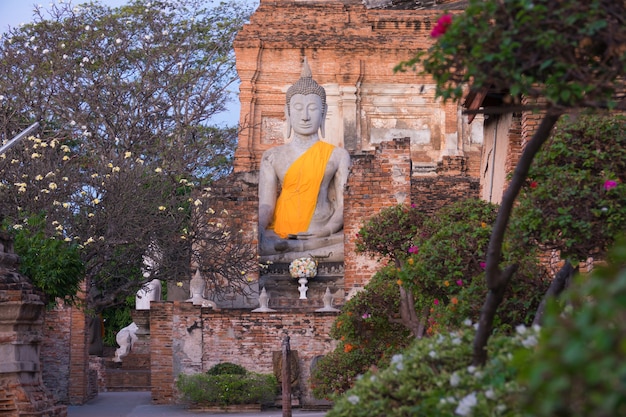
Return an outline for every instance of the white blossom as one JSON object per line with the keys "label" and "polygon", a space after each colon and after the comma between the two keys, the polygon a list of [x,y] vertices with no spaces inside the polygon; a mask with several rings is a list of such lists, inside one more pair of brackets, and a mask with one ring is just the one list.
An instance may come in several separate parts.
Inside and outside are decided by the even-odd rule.
{"label": "white blossom", "polygon": [[458,372],[454,372],[450,377],[450,384],[452,387],[456,387],[459,385],[460,381],[460,376],[456,373]]}
{"label": "white blossom", "polygon": [[355,395],[352,395],[347,398],[347,399],[351,404],[356,405],[360,401],[359,397]]}
{"label": "white blossom", "polygon": [[476,393],[472,392],[460,400],[459,404],[455,411],[456,414],[462,416],[469,416],[472,412],[472,408],[477,405],[477,400]]}
{"label": "white blossom", "polygon": [[536,346],[538,342],[537,337],[534,335],[530,335],[522,341],[522,345],[526,348],[530,348]]}

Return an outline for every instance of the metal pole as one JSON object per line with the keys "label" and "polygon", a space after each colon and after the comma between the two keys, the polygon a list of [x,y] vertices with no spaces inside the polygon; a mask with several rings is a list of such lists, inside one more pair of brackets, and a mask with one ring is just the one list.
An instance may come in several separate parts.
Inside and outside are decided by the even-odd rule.
{"label": "metal pole", "polygon": [[291,402],[291,383],[290,356],[290,336],[285,336],[282,343],[282,364],[281,368],[282,390],[282,417],[292,417]]}
{"label": "metal pole", "polygon": [[39,127],[39,122],[36,122],[18,134],[5,144],[0,147],[0,155],[9,149],[18,142],[29,134],[34,130]]}

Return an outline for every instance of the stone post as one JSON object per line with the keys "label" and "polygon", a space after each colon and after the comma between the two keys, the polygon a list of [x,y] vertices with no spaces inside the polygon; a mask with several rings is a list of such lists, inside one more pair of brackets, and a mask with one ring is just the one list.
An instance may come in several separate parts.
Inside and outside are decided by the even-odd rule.
{"label": "stone post", "polygon": [[282,364],[281,368],[282,390],[282,417],[292,417],[291,402],[291,378],[289,354],[290,354],[290,340],[289,336],[285,336],[282,343]]}
{"label": "stone post", "polygon": [[0,234],[0,359],[0,404],[3,416],[12,417],[28,416],[33,417],[67,417],[67,406],[57,405],[53,397],[46,389],[42,382],[39,354],[43,331],[43,315],[45,307],[40,296],[27,278],[19,274],[17,270],[19,259],[13,252],[11,239],[5,234]]}

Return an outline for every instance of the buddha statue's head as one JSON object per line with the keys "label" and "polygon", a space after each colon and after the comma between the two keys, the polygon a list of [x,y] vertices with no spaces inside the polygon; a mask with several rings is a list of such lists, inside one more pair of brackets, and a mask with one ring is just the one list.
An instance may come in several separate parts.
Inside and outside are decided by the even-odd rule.
{"label": "buddha statue's head", "polygon": [[320,113],[314,117],[318,122],[314,129],[316,133],[319,128],[322,137],[324,137],[324,132],[325,118],[327,110],[326,96],[325,89],[313,80],[311,70],[305,56],[300,79],[287,90],[286,97],[285,115],[287,122],[287,138],[291,135],[292,126],[297,129],[295,125],[297,121],[291,119],[298,113],[296,108],[306,104],[310,106]]}

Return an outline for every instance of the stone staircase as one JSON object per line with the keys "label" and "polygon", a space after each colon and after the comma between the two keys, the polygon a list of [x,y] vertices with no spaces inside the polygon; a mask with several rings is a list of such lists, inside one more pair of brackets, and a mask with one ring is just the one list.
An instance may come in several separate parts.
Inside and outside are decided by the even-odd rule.
{"label": "stone staircase", "polygon": [[135,353],[131,352],[128,356],[124,357],[122,362],[114,362],[111,357],[106,359],[105,384],[107,391],[151,391],[150,355],[143,353]]}
{"label": "stone staircase", "polygon": [[130,353],[126,356],[122,358],[122,362],[113,362],[115,348],[105,348],[104,354],[105,360],[104,384],[107,391],[151,391],[151,385],[150,340],[149,327],[149,310],[135,310],[133,313],[133,321],[137,324],[139,328],[136,333],[138,340],[133,345]]}

